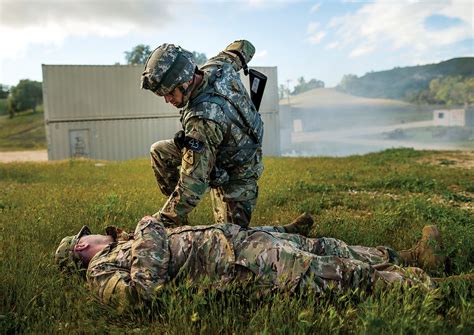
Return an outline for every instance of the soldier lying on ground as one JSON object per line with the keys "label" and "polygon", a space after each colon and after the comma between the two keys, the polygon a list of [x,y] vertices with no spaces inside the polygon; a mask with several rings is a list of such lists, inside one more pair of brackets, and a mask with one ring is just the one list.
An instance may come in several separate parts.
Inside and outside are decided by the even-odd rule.
{"label": "soldier lying on ground", "polygon": [[311,287],[318,292],[329,289],[341,290],[355,288],[370,290],[374,285],[398,282],[416,283],[431,287],[433,283],[431,278],[419,267],[401,267],[400,264],[434,267],[443,263],[444,258],[435,254],[441,242],[439,233],[435,226],[425,226],[422,238],[415,247],[398,253],[389,247],[376,247],[350,246],[340,240],[332,238],[308,238],[294,232],[307,233],[313,222],[311,215],[303,214],[290,225],[275,227],[259,227],[246,230],[235,224],[219,224],[207,226],[186,226],[175,228],[167,228],[154,217],[146,216],[138,224],[132,235],[113,227],[106,228],[106,235],[92,235],[86,225],[74,236],[64,237],[55,254],[56,261],[62,269],[87,268],[86,276],[91,289],[105,303],[118,304],[123,306],[152,299],[166,283],[184,278],[196,283],[205,278],[218,286],[242,280],[254,280],[260,285],[276,289],[293,290]]}

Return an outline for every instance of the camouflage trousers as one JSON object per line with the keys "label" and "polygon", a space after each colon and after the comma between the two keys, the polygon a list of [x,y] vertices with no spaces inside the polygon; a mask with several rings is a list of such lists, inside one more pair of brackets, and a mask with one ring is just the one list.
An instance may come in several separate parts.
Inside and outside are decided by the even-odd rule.
{"label": "camouflage trousers", "polygon": [[[260,177],[263,167],[260,154],[255,161],[240,167],[237,170],[242,172],[232,173],[228,171],[230,180],[220,187],[211,188],[211,198],[215,223],[234,223],[246,229],[250,222],[252,213],[256,205],[258,194],[258,190],[257,179]],[[179,167],[181,166],[182,158],[182,151],[177,147],[172,139],[155,142],[151,147],[150,151],[152,168],[159,187],[162,193],[168,197],[172,194],[177,184],[180,177]]]}
{"label": "camouflage trousers", "polygon": [[297,249],[311,254],[312,258],[308,270],[300,279],[298,288],[304,290],[309,288],[319,292],[329,289],[345,290],[359,288],[365,290],[370,290],[376,285],[384,286],[396,282],[421,285],[431,289],[434,285],[431,279],[422,269],[415,267],[400,267],[401,260],[398,254],[394,249],[384,246],[373,247],[357,246],[351,246],[340,240],[333,238],[308,238],[297,234],[271,233],[276,237],[288,241]]}

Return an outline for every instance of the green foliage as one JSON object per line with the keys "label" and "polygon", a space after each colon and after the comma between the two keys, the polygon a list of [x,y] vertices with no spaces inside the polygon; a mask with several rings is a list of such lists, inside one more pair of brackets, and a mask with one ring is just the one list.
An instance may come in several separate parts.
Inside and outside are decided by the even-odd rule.
{"label": "green foliage", "polygon": [[341,81],[337,88],[342,91],[355,95],[374,98],[381,98],[398,99],[416,101],[417,98],[422,98],[428,100],[427,93],[431,81],[438,78],[450,76],[454,76],[474,77],[474,57],[466,57],[464,58],[456,58],[436,64],[397,68],[385,71],[371,72],[359,77],[352,75],[345,75]]}
{"label": "green foliage", "polygon": [[15,113],[32,109],[34,113],[38,105],[42,104],[43,99],[42,88],[42,83],[25,79],[19,82],[17,86],[11,88],[10,94],[7,100],[7,107],[9,111],[11,117],[13,117]]}
{"label": "green foliage", "polygon": [[[62,237],[73,233],[86,223],[95,232],[102,232],[107,225],[113,224],[132,231],[141,216],[154,213],[166,201],[157,188],[147,159],[118,162],[108,162],[96,167],[97,162],[83,159],[48,163],[0,164],[0,333],[125,333],[148,334],[152,333],[183,334],[314,334],[319,333],[394,334],[472,334],[474,329],[474,283],[462,280],[443,284],[435,290],[404,286],[378,287],[371,294],[357,290],[341,293],[330,291],[321,294],[311,291],[291,293],[266,291],[257,285],[229,286],[223,291],[209,286],[195,287],[184,281],[167,285],[150,307],[141,306],[122,315],[112,308],[101,305],[91,296],[81,277],[61,275],[53,263],[53,253]],[[456,164],[427,165],[424,160],[438,154],[407,149],[396,149],[368,155],[342,158],[265,158],[265,172],[260,183],[260,195],[252,225],[286,224],[304,210],[315,214],[315,224],[311,236],[331,236],[346,240],[349,244],[372,245],[391,245],[397,249],[408,248],[419,239],[423,225],[436,223],[442,232],[446,248],[453,261],[453,273],[468,273],[474,270],[474,217],[473,210],[474,170],[457,168]],[[190,223],[194,225],[213,222],[210,201],[207,196],[190,216]]]}
{"label": "green foliage", "polygon": [[206,55],[204,54],[206,53],[201,53],[194,51],[192,53],[197,65],[202,65],[206,63],[207,61],[208,60]]}
{"label": "green foliage", "polygon": [[31,111],[18,113],[14,118],[9,118],[5,116],[0,116],[0,151],[30,150],[33,149],[46,149],[46,137],[44,121],[44,116],[42,106],[39,106],[36,113]]}
{"label": "green foliage", "polygon": [[140,44],[134,47],[133,47],[131,51],[125,51],[125,57],[127,64],[145,64],[145,63],[152,51],[149,45]]}
{"label": "green foliage", "polygon": [[446,77],[439,79],[433,79],[430,83],[430,92],[435,99],[447,105],[468,105],[474,103],[474,77],[469,78],[465,78],[461,76],[457,76],[453,77]]}
{"label": "green foliage", "polygon": [[297,79],[298,83],[294,88],[291,94],[295,95],[298,94],[305,92],[312,89],[319,88],[324,88],[325,85],[324,82],[316,79],[312,79],[308,82],[305,81],[304,77],[301,77]]}
{"label": "green foliage", "polygon": [[5,99],[7,98],[10,91],[10,90],[7,85],[0,84],[0,100]]}
{"label": "green foliage", "polygon": [[7,114],[7,99],[0,99],[0,116]]}
{"label": "green foliage", "polygon": [[358,79],[359,79],[356,75],[352,74],[347,74],[342,77],[341,81],[338,86],[338,89],[342,90],[344,92],[351,92],[355,91],[358,84]]}

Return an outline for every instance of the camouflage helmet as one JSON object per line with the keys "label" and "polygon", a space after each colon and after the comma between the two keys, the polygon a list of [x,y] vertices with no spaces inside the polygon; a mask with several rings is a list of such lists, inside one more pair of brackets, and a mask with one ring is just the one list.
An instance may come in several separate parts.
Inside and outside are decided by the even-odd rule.
{"label": "camouflage helmet", "polygon": [[63,238],[60,243],[55,253],[55,260],[59,267],[64,270],[65,269],[77,267],[80,260],[76,253],[74,252],[74,248],[77,243],[82,236],[88,235],[92,234],[90,230],[87,226],[83,226],[77,234],[73,236],[68,236]]}
{"label": "camouflage helmet", "polygon": [[192,53],[180,47],[173,44],[169,44],[165,43],[154,50],[150,55],[145,65],[144,71],[142,74],[142,79],[141,88],[150,90],[161,96],[168,94],[180,85],[192,79],[196,68],[196,64]]}

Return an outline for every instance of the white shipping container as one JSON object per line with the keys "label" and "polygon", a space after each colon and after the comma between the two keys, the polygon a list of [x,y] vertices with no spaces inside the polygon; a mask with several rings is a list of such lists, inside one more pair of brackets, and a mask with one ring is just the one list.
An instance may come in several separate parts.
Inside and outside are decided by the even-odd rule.
{"label": "white shipping container", "polygon": [[[181,128],[179,110],[148,91],[140,89],[140,76],[143,69],[142,65],[91,66],[87,65],[43,65],[43,88],[46,128],[48,147],[48,158],[52,160],[65,159],[73,157],[86,157],[94,159],[122,160],[148,156],[150,145],[159,140],[171,138]],[[268,81],[260,109],[265,126],[263,149],[264,155],[280,155],[280,147],[277,72],[277,67],[257,67],[255,69],[267,75]],[[241,75],[248,90],[248,77]]]}

